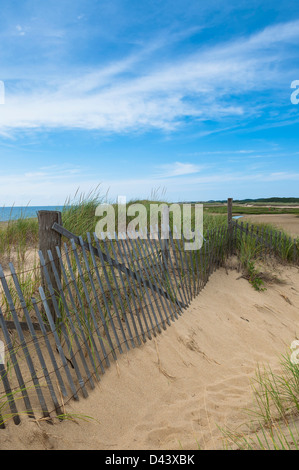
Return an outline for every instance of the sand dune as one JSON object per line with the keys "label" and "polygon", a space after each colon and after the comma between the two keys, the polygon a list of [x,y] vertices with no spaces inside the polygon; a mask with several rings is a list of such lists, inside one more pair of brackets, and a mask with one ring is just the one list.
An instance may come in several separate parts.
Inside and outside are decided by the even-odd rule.
{"label": "sand dune", "polygon": [[24,419],[19,427],[9,423],[7,430],[0,430],[0,448],[5,449],[170,449],[221,449],[223,445],[221,433],[217,427],[227,425],[234,428],[247,420],[243,409],[252,405],[253,399],[250,385],[258,364],[271,365],[275,370],[279,370],[280,355],[285,353],[294,339],[299,338],[299,268],[279,266],[276,270],[279,277],[285,280],[286,284],[273,284],[264,292],[256,292],[246,280],[235,270],[227,271],[223,268],[214,273],[204,290],[192,303],[187,311],[165,331],[141,347],[124,354],[105,374],[96,390],[91,391],[88,398],[68,404],[66,409],[70,413],[89,415],[92,419],[87,421],[65,422],[52,426],[44,422],[37,423]]}

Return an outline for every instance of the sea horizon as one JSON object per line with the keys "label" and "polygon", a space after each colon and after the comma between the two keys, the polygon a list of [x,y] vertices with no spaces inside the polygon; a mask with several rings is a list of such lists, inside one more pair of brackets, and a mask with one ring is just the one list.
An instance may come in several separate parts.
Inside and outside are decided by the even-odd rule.
{"label": "sea horizon", "polygon": [[56,210],[61,211],[65,207],[64,205],[58,206],[48,205],[50,206],[9,206],[0,208],[0,222],[3,222],[11,220],[16,220],[20,218],[37,218],[37,212],[41,210]]}

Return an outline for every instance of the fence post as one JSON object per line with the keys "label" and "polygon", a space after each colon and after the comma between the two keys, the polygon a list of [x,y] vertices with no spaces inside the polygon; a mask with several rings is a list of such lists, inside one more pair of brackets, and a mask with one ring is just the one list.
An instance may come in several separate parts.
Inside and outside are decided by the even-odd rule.
{"label": "fence post", "polygon": [[[55,222],[60,225],[62,225],[62,219],[61,212],[57,211],[50,211],[42,210],[38,212],[39,236],[39,249],[42,253],[44,258],[51,283],[55,293],[59,291],[55,278],[54,273],[50,266],[50,263],[47,251],[51,250],[57,272],[60,280],[61,280],[61,270],[59,260],[56,251],[56,245],[61,249],[61,236],[62,235],[51,229]],[[48,300],[49,296],[49,289],[43,268],[41,266],[41,273],[42,285]],[[56,315],[53,303],[49,299],[49,306],[54,322],[56,319]]]}

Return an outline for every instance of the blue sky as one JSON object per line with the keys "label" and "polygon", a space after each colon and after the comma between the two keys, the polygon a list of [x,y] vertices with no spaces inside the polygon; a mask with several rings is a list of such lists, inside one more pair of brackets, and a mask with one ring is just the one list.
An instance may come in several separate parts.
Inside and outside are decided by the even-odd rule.
{"label": "blue sky", "polygon": [[0,77],[5,87],[5,103],[0,105],[0,166],[1,170],[0,205],[61,205],[78,190],[85,193],[99,185],[112,200],[121,194],[129,198],[150,196],[152,192],[161,193],[170,201],[299,196],[299,148],[298,144],[299,106],[291,103],[291,83],[299,78],[299,1],[266,1],[134,0],[46,0],[1,0],[0,33]]}

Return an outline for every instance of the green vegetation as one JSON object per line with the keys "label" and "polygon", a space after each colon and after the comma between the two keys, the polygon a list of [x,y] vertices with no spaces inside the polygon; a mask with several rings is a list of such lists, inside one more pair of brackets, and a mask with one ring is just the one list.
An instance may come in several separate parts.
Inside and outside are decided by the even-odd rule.
{"label": "green vegetation", "polygon": [[290,198],[284,197],[273,197],[269,198],[263,198],[253,199],[235,200],[235,202],[240,203],[252,203],[257,204],[255,203],[270,204],[274,204],[272,203],[281,204],[298,204],[299,206],[299,198],[293,197],[288,197]]}
{"label": "green vegetation", "polygon": [[[36,252],[38,245],[38,226],[37,219],[22,218],[0,224],[0,263],[6,268],[8,261],[13,260],[16,271],[20,273],[19,278],[23,291],[28,294],[27,299],[35,292],[40,283],[39,263],[36,255],[28,261],[28,253]],[[283,261],[293,261],[295,252],[299,259],[299,245],[288,237],[288,235],[266,224],[255,224],[253,234],[259,233],[258,241],[254,236],[246,236],[238,231],[236,242],[237,250],[242,266],[249,281],[255,289],[261,290],[265,288],[261,277],[255,267],[255,263],[271,252],[265,248],[265,242],[269,243],[270,231],[272,231],[271,242],[271,250]],[[62,210],[62,218],[64,227],[70,231],[86,239],[86,232],[93,233],[99,218],[95,214],[98,205],[108,202],[107,195],[102,195],[100,189],[98,188],[86,194],[75,194],[74,198],[68,198]],[[218,206],[216,207],[205,207],[204,214],[204,236],[206,239],[208,231],[227,225],[227,206]],[[133,204],[141,204],[146,208],[148,222],[150,220],[149,216],[151,204],[162,204],[163,200],[158,197],[156,192],[149,200],[132,200],[127,203],[127,209]],[[254,210],[263,212],[264,208],[248,208],[244,206],[240,208],[245,212]],[[139,213],[127,217],[126,223],[129,224]],[[113,204],[117,223],[118,217],[118,204]],[[193,206],[192,211],[192,228],[194,229],[195,221]],[[170,226],[173,231],[173,216],[170,210]],[[161,221],[161,215],[159,215],[159,225]],[[233,206],[235,211],[240,209]],[[149,223],[147,229],[150,230]]]}
{"label": "green vegetation", "polygon": [[[266,214],[273,214],[277,215],[286,214],[292,214],[299,215],[299,207],[293,208],[268,207],[261,207],[253,206],[251,207],[238,205],[234,202],[232,211],[233,215],[244,215],[249,214],[253,215]],[[219,206],[208,206],[204,205],[204,213],[224,214],[228,213],[227,212],[227,205]]]}
{"label": "green vegetation", "polygon": [[[0,262],[4,265],[11,257],[13,252],[16,256],[18,268],[19,270],[24,263],[27,251],[32,248],[36,249],[38,245],[38,224],[37,219],[21,217],[20,219],[0,223]],[[68,230],[79,236],[85,237],[87,232],[93,233],[99,218],[95,214],[98,205],[107,202],[107,195],[102,195],[100,190],[96,189],[87,194],[77,194],[72,198],[67,199],[62,210],[62,218],[63,226]],[[215,216],[211,214],[204,214],[204,233],[226,223],[226,215]],[[133,204],[142,204],[146,209],[148,216],[148,225],[147,229],[150,230],[149,222],[150,220],[149,216],[151,204],[163,204],[158,199],[144,200],[132,200],[127,203],[127,209]],[[118,218],[118,204],[113,204],[116,220],[116,227]],[[138,214],[127,217],[127,224],[135,218]],[[170,212],[170,223],[171,229],[173,224],[172,212]],[[192,218],[192,226],[194,229],[194,209],[193,207]],[[159,214],[159,222],[162,220]]]}
{"label": "green vegetation", "polygon": [[[36,388],[32,385],[31,387],[22,388],[18,388],[14,391],[9,394],[0,394],[0,432],[3,427],[7,425],[7,423],[18,416],[24,416],[28,415],[28,411],[19,411],[16,413],[12,413],[9,406],[9,401],[13,401],[16,403],[23,400],[22,392],[26,390],[28,394],[30,389]],[[56,420],[61,421],[72,421],[77,422],[79,419],[83,421],[90,421],[94,419],[90,416],[78,413],[77,414],[64,412],[56,415],[57,416],[45,417],[37,419],[36,418],[36,422],[47,421],[52,422]],[[40,413],[33,410],[34,414],[38,414]],[[0,382],[1,384],[1,377]]]}
{"label": "green vegetation", "polygon": [[37,246],[38,238],[38,226],[37,219],[27,218],[21,218],[17,220],[12,220],[0,224],[0,257],[1,263],[5,264],[5,262],[11,258],[13,252],[16,256],[18,265],[24,264],[26,251],[30,248]]}
{"label": "green vegetation", "polygon": [[261,223],[256,223],[249,227],[247,236],[243,231],[238,230],[236,240],[236,244],[242,265],[246,267],[249,261],[267,258],[270,254],[274,254],[278,259],[284,262],[298,262],[299,258],[299,238],[295,239],[291,238],[287,233],[269,224]]}
{"label": "green vegetation", "polygon": [[247,234],[243,225],[243,230],[239,229],[235,233],[235,245],[237,254],[244,273],[243,275],[252,285],[255,290],[260,291],[266,290],[265,281],[274,279],[266,273],[262,273],[256,268],[256,264],[265,260],[270,256],[274,254],[279,261],[286,263],[298,263],[299,257],[299,238],[295,240],[291,238],[284,232],[268,224],[254,224],[249,227]]}
{"label": "green vegetation", "polygon": [[246,411],[253,418],[243,426],[243,430],[221,429],[226,439],[226,448],[236,448],[242,450],[299,450],[299,364],[294,363],[288,355],[284,355],[281,361],[281,373],[274,373],[270,368],[258,369],[252,386],[254,394],[254,408]]}
{"label": "green vegetation", "polygon": [[263,286],[265,285],[263,280],[261,279],[259,271],[256,269],[254,264],[253,261],[249,261],[247,265],[247,269],[249,277],[249,282],[251,283],[255,290],[259,291],[263,291],[267,289]]}
{"label": "green vegetation", "polygon": [[[286,204],[298,204],[299,206],[299,198],[293,197],[272,197],[268,198],[248,199],[239,200],[235,199],[234,198],[234,203],[243,204],[249,204],[247,203],[254,204],[281,204],[279,205]],[[213,204],[217,203],[221,203],[226,204],[228,200],[209,200],[211,201],[206,201],[206,203]]]}
{"label": "green vegetation", "polygon": [[[106,196],[102,196],[97,192],[92,192],[87,195],[82,195],[78,198],[73,200],[68,199],[62,212],[63,226],[70,231],[78,235],[84,236],[88,232],[93,233],[99,218],[95,213],[97,206],[106,202],[108,202],[114,207],[115,219],[115,225],[117,228],[118,214],[118,205],[108,201]],[[150,231],[150,213],[151,205],[160,205],[165,204],[170,205],[169,203],[159,199],[156,194],[152,194],[152,199],[134,199],[127,202],[127,213],[133,204],[140,204],[146,209],[148,226],[146,230]],[[212,214],[204,213],[204,235],[208,231],[227,223],[227,219],[225,215],[220,214],[216,217]],[[126,220],[126,226],[138,216],[138,212],[133,215],[127,215]],[[191,208],[191,224],[193,230],[195,226],[195,222],[194,207]],[[170,210],[169,220],[171,229],[173,230],[173,214]],[[159,213],[158,221],[160,226],[161,220],[161,214]]]}

